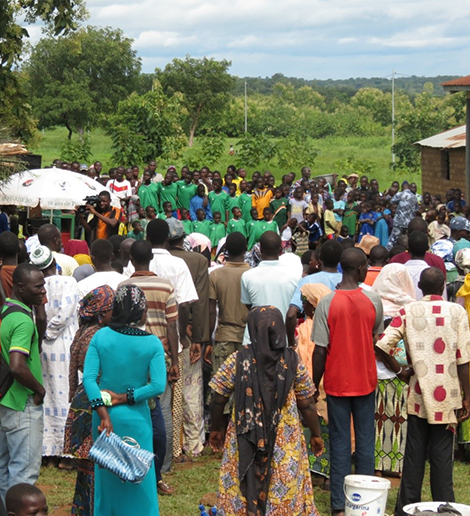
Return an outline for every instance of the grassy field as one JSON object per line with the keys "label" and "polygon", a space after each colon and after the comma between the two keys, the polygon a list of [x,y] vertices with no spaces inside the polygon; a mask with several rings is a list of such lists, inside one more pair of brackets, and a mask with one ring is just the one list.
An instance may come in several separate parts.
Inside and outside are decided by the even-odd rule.
{"label": "grassy field", "polygon": [[[177,465],[171,473],[165,476],[165,480],[175,489],[175,494],[171,496],[159,497],[160,511],[161,516],[195,516],[199,514],[198,509],[199,502],[207,506],[215,504],[218,479],[218,471],[221,458],[208,452],[200,457],[194,459],[192,464]],[[73,497],[75,477],[75,472],[67,472],[53,468],[43,468],[38,483],[45,492],[49,503],[50,513],[56,516],[70,515],[70,503]],[[454,481],[456,502],[470,505],[470,490],[468,489],[470,468],[469,464],[456,462],[454,468]],[[330,515],[329,493],[322,490],[320,486],[321,480],[314,480],[314,492],[315,502],[321,516]],[[398,490],[397,480],[393,478],[392,488],[389,492],[387,506],[387,514],[392,514]],[[428,467],[423,488],[423,502],[431,499]]]}
{"label": "grassy field", "polygon": [[[312,147],[319,151],[318,155],[312,168],[312,176],[333,173],[341,175],[351,171],[345,167],[345,160],[350,159],[363,165],[368,164],[370,168],[369,178],[376,178],[383,190],[395,179],[401,181],[406,178],[409,182],[414,181],[420,186],[420,178],[418,174],[412,174],[406,177],[392,171],[389,166],[391,161],[390,141],[388,137],[379,136],[377,137],[331,137],[311,142]],[[47,166],[56,158],[60,158],[61,147],[67,137],[67,131],[63,128],[44,131],[40,145],[35,151],[42,155],[43,166]],[[90,163],[99,160],[103,163],[104,171],[117,164],[112,162],[112,145],[111,140],[100,128],[90,133],[92,156]],[[237,139],[231,138],[226,141],[226,153],[217,164],[210,165],[213,170],[225,171],[228,165],[233,163],[237,164],[236,159],[228,154],[231,143],[237,150]],[[188,159],[197,155],[199,148],[197,138],[194,147],[185,149],[183,157],[175,163],[171,163],[179,167],[185,165]],[[279,182],[282,175],[291,170],[282,170],[276,166],[260,165],[259,170],[270,169]],[[159,170],[164,171],[169,163],[159,163]],[[248,170],[249,176],[255,170]],[[300,178],[300,169],[297,174]],[[201,167],[205,164],[201,163]]]}

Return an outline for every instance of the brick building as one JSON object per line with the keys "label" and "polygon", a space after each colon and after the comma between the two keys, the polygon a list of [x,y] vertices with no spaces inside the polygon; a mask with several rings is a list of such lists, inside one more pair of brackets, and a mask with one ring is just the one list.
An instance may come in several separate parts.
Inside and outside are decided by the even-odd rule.
{"label": "brick building", "polygon": [[465,159],[466,137],[466,126],[464,125],[459,127],[446,131],[420,141],[415,144],[420,146],[421,154],[422,188],[422,192],[429,192],[432,194],[443,194],[451,188],[459,188],[465,193]]}

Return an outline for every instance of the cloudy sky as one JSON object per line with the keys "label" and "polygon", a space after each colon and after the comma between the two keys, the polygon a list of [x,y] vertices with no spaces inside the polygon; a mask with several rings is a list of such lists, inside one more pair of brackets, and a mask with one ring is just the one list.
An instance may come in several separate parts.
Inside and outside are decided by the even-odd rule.
{"label": "cloudy sky", "polygon": [[[163,67],[175,57],[183,56],[225,58],[232,61],[231,73],[240,76],[269,76],[278,72],[291,76],[315,79],[388,76],[393,69],[403,74],[431,76],[438,75],[466,75],[470,73],[470,0],[289,0],[87,0],[87,7],[90,14],[88,24],[121,28],[125,34],[135,40],[134,45],[141,57],[144,71],[151,72],[156,67]],[[39,36],[39,29],[32,27],[31,34],[33,41]]]}

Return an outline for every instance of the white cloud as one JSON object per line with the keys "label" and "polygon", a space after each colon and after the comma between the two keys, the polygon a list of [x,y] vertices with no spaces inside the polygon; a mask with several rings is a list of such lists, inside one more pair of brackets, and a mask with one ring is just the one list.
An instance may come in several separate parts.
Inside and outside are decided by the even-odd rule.
{"label": "white cloud", "polygon": [[[90,15],[89,24],[118,27],[135,40],[134,45],[142,59],[144,71],[153,71],[155,66],[162,67],[174,57],[183,57],[187,54],[197,57],[206,56],[233,60],[231,72],[240,75],[264,76],[279,72],[293,76],[314,78],[373,76],[388,75],[392,68],[406,64],[406,73],[420,75],[453,74],[469,74],[467,51],[469,42],[470,2],[466,0],[453,0],[452,4],[443,5],[441,0],[181,0],[86,0]],[[34,26],[34,39],[38,36]]]}

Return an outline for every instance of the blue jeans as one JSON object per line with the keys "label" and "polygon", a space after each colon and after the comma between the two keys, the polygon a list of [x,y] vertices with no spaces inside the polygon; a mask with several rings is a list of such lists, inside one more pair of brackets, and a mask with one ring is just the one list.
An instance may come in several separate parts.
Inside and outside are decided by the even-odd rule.
{"label": "blue jeans", "polygon": [[159,399],[156,397],[156,407],[151,410],[151,414],[153,433],[153,449],[155,456],[155,466],[157,483],[162,479],[161,472],[165,457],[166,451],[166,436],[165,425]]}
{"label": "blue jeans", "polygon": [[353,397],[343,397],[327,396],[330,448],[331,511],[341,511],[345,509],[345,498],[343,488],[345,476],[351,474],[351,414],[353,419],[355,438],[355,474],[374,475],[375,428],[374,424],[375,414],[375,390],[368,395]]}
{"label": "blue jeans", "polygon": [[33,396],[29,396],[24,411],[17,411],[0,405],[0,496],[4,500],[7,490],[12,486],[19,483],[34,484],[37,480],[40,472],[44,424],[43,419],[43,406],[34,406]]}

